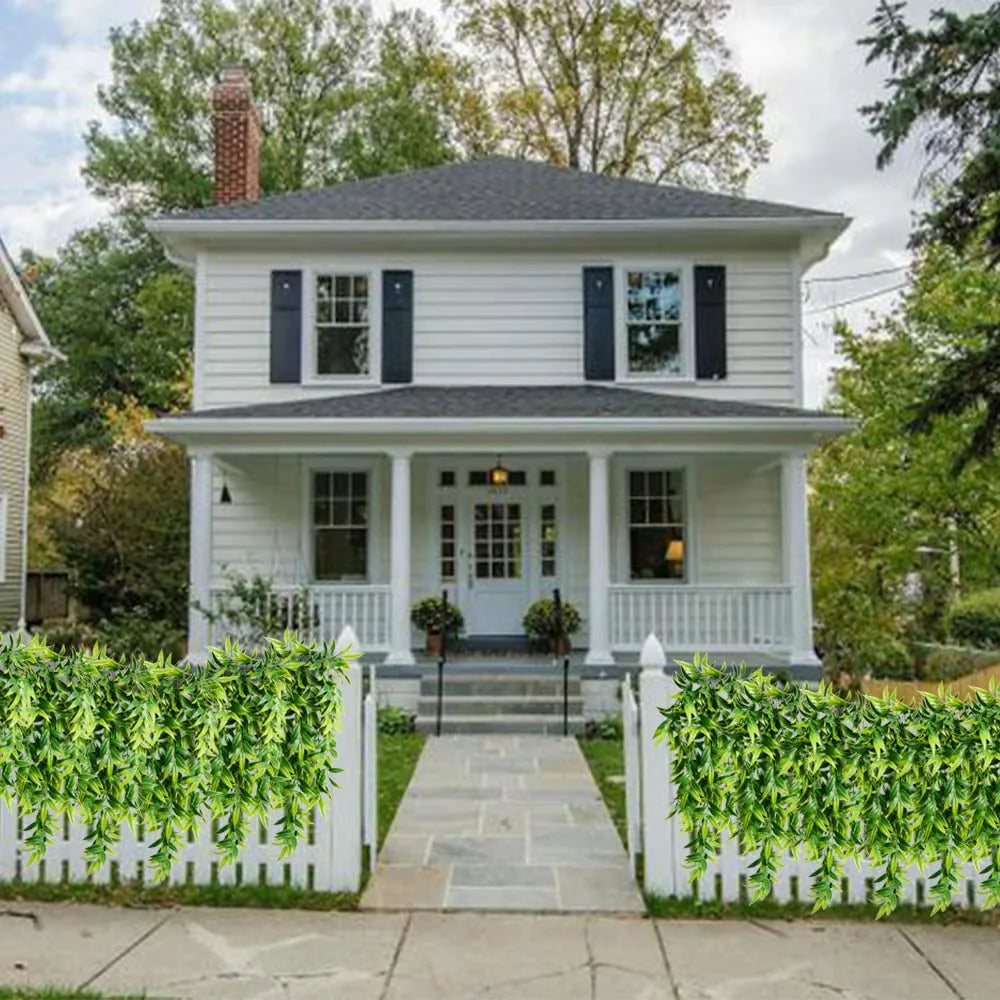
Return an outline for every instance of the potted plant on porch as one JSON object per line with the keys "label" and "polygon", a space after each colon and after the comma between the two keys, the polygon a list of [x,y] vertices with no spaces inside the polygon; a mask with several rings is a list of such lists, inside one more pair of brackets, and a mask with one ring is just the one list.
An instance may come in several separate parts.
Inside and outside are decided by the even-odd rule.
{"label": "potted plant on porch", "polygon": [[547,597],[536,600],[529,605],[522,620],[523,627],[532,646],[557,655],[566,655],[571,651],[572,637],[582,626],[582,618],[578,609],[570,602],[565,600],[561,601],[562,623],[561,636],[554,598]]}
{"label": "potted plant on porch", "polygon": [[425,633],[425,647],[428,654],[437,655],[441,650],[441,635],[445,633],[450,641],[460,637],[465,628],[464,616],[458,607],[449,602],[446,608],[441,597],[431,595],[415,602],[411,609],[411,620],[414,626]]}

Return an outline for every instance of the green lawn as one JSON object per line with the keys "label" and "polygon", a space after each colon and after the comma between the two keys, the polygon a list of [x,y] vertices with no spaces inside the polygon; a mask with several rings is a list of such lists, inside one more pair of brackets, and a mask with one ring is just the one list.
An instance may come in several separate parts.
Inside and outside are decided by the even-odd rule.
{"label": "green lawn", "polygon": [[411,778],[426,739],[425,734],[411,733],[392,735],[379,734],[378,751],[378,829],[378,843],[381,848]]}
{"label": "green lawn", "polygon": [[[129,906],[171,906],[175,905],[319,910],[351,910],[357,908],[360,893],[331,893],[291,887],[248,885],[142,885],[131,883],[114,885],[47,883],[0,882],[0,899],[89,903]],[[422,734],[383,735],[379,734],[379,845],[383,842],[415,767],[425,740]],[[0,1000],[22,996],[0,992]]]}
{"label": "green lawn", "polygon": [[619,739],[580,739],[579,744],[605,802],[624,844],[626,840],[626,789],[624,779],[625,772],[623,742]]}

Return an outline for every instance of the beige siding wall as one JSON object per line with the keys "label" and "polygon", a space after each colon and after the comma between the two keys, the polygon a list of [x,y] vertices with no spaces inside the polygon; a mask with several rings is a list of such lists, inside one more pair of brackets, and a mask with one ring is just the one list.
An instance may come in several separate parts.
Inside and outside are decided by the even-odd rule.
{"label": "beige siding wall", "polygon": [[[339,391],[330,385],[269,385],[269,301],[272,268],[366,270],[376,279],[383,268],[411,268],[414,272],[414,381],[429,384],[547,384],[583,380],[583,337],[582,268],[589,264],[638,263],[635,256],[603,248],[585,252],[429,254],[416,252],[404,257],[368,254],[207,253],[203,260],[197,342],[198,408],[293,399]],[[678,251],[667,246],[661,251],[642,254],[645,264],[659,260],[726,265],[728,278],[728,378],[716,382],[643,384],[647,388],[719,398],[790,404],[796,401],[797,290],[791,254],[772,251],[729,253],[715,249]]]}
{"label": "beige siding wall", "polygon": [[22,544],[25,510],[24,487],[29,404],[29,380],[27,367],[20,353],[21,334],[13,318],[0,298],[0,422],[5,430],[0,442],[0,493],[6,496],[6,519],[0,544],[3,548],[5,572],[0,580],[0,630],[12,627],[19,619],[22,582]]}

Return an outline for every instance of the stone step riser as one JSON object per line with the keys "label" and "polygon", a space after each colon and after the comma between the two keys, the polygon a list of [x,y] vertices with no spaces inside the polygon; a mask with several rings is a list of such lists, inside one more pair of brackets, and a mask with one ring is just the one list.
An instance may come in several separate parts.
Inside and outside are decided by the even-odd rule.
{"label": "stone step riser", "polygon": [[[500,697],[562,697],[563,687],[561,680],[512,678],[486,679],[448,679],[446,676],[443,688],[445,695],[477,697],[483,698]],[[437,697],[437,679],[424,677],[421,681],[420,692],[422,697]],[[581,693],[580,681],[571,679],[568,686],[569,697],[579,697]]]}
{"label": "stone step riser", "polygon": [[[490,717],[454,717],[442,720],[442,734],[529,734],[562,735],[563,731],[562,718],[530,717],[521,716],[517,717],[499,715]],[[418,716],[416,723],[418,732],[435,733],[436,721],[433,717]],[[583,732],[586,721],[578,716],[569,720],[569,734],[576,735]]]}
{"label": "stone step riser", "polygon": [[[561,717],[563,710],[563,698],[517,699],[494,699],[478,697],[459,697],[446,695],[443,701],[443,715],[493,715],[528,716],[557,714]],[[436,697],[421,697],[419,705],[419,714],[423,716],[435,716],[437,703]],[[569,715],[580,715],[582,711],[582,697],[569,697],[568,705]]]}

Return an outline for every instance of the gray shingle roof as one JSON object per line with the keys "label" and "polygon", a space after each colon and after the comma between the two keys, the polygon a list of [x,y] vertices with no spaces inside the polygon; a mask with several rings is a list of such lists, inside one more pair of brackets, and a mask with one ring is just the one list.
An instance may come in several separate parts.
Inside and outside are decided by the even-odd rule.
{"label": "gray shingle roof", "polygon": [[219,205],[171,216],[177,219],[204,220],[352,220],[439,221],[745,219],[755,218],[786,219],[835,216],[835,213],[672,186],[622,179],[526,160],[495,156],[478,160],[342,183],[334,186],[266,197],[257,201]]}
{"label": "gray shingle roof", "polygon": [[181,415],[182,419],[205,418],[310,418],[314,419],[419,418],[634,418],[814,418],[828,416],[813,410],[658,393],[625,388],[583,384],[548,386],[446,386],[414,385],[338,396],[196,411]]}

